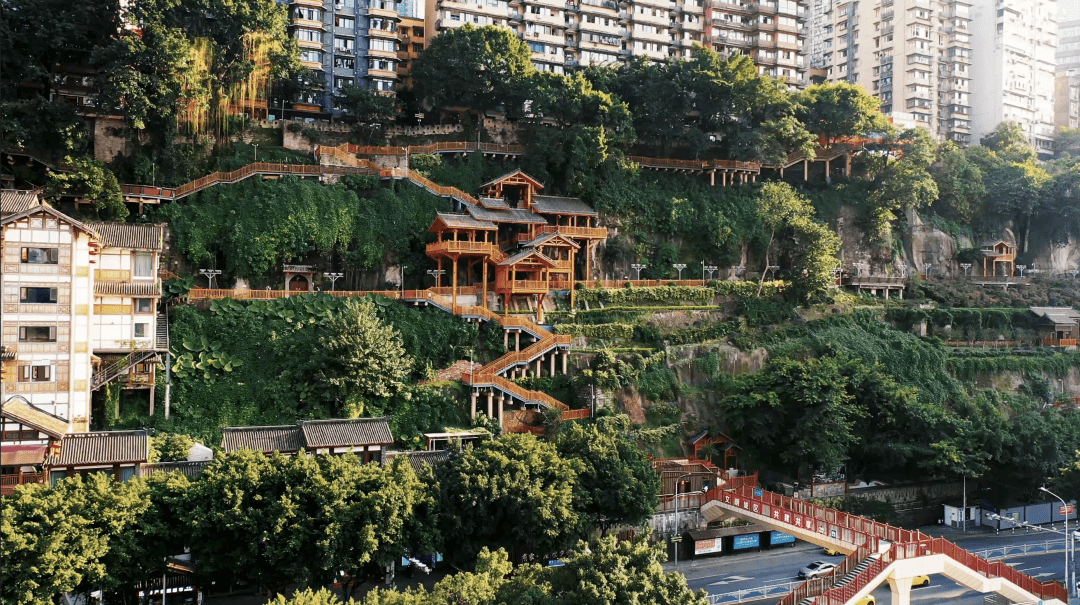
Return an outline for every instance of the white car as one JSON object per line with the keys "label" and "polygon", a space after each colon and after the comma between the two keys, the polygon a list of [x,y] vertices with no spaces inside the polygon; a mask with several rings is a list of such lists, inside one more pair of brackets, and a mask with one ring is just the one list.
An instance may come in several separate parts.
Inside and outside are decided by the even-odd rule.
{"label": "white car", "polygon": [[798,577],[802,579],[810,579],[823,576],[831,572],[836,566],[836,564],[823,561],[816,561],[803,568],[798,572]]}

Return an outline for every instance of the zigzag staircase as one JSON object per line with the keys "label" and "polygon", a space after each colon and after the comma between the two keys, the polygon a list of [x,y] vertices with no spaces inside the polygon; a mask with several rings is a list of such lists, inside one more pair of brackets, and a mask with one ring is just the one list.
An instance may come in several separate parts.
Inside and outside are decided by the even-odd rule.
{"label": "zigzag staircase", "polygon": [[130,369],[140,363],[142,363],[158,355],[157,348],[153,349],[142,349],[134,351],[116,360],[100,369],[93,374],[92,381],[92,388],[95,390],[127,374]]}
{"label": "zigzag staircase", "polygon": [[714,521],[733,516],[760,524],[821,546],[842,549],[850,554],[830,575],[810,580],[797,587],[780,601],[778,605],[850,605],[865,596],[886,580],[897,583],[901,602],[909,602],[910,580],[917,575],[942,574],[962,585],[982,593],[995,592],[1014,602],[1038,602],[1061,605],[1069,601],[1065,586],[1057,582],[1041,582],[1000,561],[989,562],[942,538],[932,538],[918,531],[906,530],[797,499],[769,492],[747,482],[730,481],[707,492],[701,511],[706,520]]}
{"label": "zigzag staircase", "polygon": [[525,404],[533,404],[562,411],[561,419],[566,420],[589,417],[589,410],[572,410],[565,404],[542,392],[524,388],[503,376],[509,370],[530,364],[557,349],[568,349],[572,338],[567,335],[556,335],[530,320],[522,317],[501,316],[482,306],[466,305],[454,305],[451,298],[428,290],[403,291],[401,296],[404,301],[432,305],[450,313],[469,319],[499,322],[503,329],[516,329],[531,335],[538,340],[520,351],[512,351],[476,370],[462,375],[462,382],[473,387],[494,388]]}

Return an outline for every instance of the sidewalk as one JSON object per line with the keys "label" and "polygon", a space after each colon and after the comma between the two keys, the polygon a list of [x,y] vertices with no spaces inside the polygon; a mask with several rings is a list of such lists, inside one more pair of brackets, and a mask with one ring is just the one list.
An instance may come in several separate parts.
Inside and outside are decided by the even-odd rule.
{"label": "sidewalk", "polygon": [[799,541],[794,547],[778,548],[737,555],[727,554],[721,556],[713,555],[707,555],[696,559],[680,560],[677,569],[671,558],[663,564],[664,571],[669,573],[677,571],[691,580],[700,575],[711,575],[715,572],[717,565],[727,562],[747,563],[765,559],[781,553],[821,552],[821,547],[810,543]]}

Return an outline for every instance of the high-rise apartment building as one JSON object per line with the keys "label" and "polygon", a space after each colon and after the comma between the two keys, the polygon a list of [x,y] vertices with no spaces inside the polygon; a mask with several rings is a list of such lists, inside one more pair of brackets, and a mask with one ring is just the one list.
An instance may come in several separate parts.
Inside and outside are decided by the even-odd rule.
{"label": "high-rise apartment building", "polygon": [[530,47],[534,64],[538,70],[564,73],[568,67],[620,63],[637,56],[657,61],[689,57],[694,43],[711,47],[724,54],[738,52],[749,55],[758,66],[760,72],[783,78],[792,86],[804,85],[806,73],[802,47],[802,21],[806,15],[805,5],[792,0],[765,0],[754,2],[734,0],[496,0],[428,0],[426,14],[428,37],[470,23],[476,26],[494,25],[508,28],[517,33]]}
{"label": "high-rise apartment building", "polygon": [[810,7],[809,59],[811,67],[821,80],[850,82],[860,85],[881,101],[881,109],[899,128],[924,127],[939,139],[968,143],[971,130],[971,104],[970,91],[971,69],[970,2],[966,0],[813,0]]}
{"label": "high-rise apartment building", "polygon": [[1053,0],[999,0],[994,3],[979,3],[974,6],[972,14],[973,95],[976,103],[972,118],[974,139],[984,136],[1004,121],[1019,123],[1036,152],[1042,155],[1051,153],[1054,136],[1055,57],[1058,32],[1056,17],[1057,6]]}
{"label": "high-rise apartment building", "polygon": [[410,20],[406,34],[410,36],[410,48],[416,21],[422,17],[415,1],[400,3],[390,0],[277,0],[289,5],[290,33],[299,43],[302,63],[315,71],[323,84],[322,89],[303,99],[324,114],[339,108],[335,98],[344,87],[352,85],[362,86],[378,92],[392,93],[398,87],[401,77],[398,70],[402,45],[398,28],[404,17]]}

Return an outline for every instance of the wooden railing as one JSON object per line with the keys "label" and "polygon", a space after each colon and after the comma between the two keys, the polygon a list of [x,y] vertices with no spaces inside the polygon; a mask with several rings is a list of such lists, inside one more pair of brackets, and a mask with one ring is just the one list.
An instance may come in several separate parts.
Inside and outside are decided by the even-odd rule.
{"label": "wooden railing", "polygon": [[579,411],[571,411],[567,405],[540,391],[526,389],[507,379],[492,373],[479,372],[466,373],[462,374],[462,381],[471,385],[490,385],[495,386],[525,402],[537,403],[546,407],[560,410],[564,412],[576,412],[571,419],[588,417],[588,409],[585,410],[585,416],[581,416]]}
{"label": "wooden railing", "polygon": [[655,287],[666,286],[673,284],[677,286],[692,287],[706,287],[710,280],[684,280],[670,279],[648,280],[636,280],[632,279],[624,280],[577,280],[578,283],[584,284],[586,288],[602,288],[609,289],[622,288],[628,283],[635,287]]}
{"label": "wooden railing", "polygon": [[31,484],[45,484],[45,475],[42,473],[22,473],[24,474],[0,475],[0,496],[5,496],[11,494],[18,485]]}
{"label": "wooden railing", "polygon": [[517,155],[523,153],[525,148],[521,145],[467,142],[439,142],[425,145],[414,145],[406,147],[376,146],[360,146],[352,144],[341,145],[350,153],[357,155],[386,156],[399,156],[409,154],[429,154],[445,152],[457,152],[478,151],[492,153],[510,154]]}
{"label": "wooden railing", "polygon": [[455,187],[443,186],[435,183],[414,170],[409,169],[407,173],[409,179],[437,195],[449,197],[457,199],[474,206],[479,204],[479,201],[474,197]]}
{"label": "wooden railing", "polygon": [[1060,339],[1054,338],[1046,338],[1042,340],[1043,346],[1060,346],[1065,347],[1078,345],[1078,339],[1072,339],[1064,338]]}
{"label": "wooden railing", "polygon": [[491,242],[464,241],[444,240],[445,241],[426,244],[426,251],[427,255],[443,253],[473,253],[487,255],[491,257],[493,261],[498,262],[506,261],[507,255],[497,246]]}
{"label": "wooden railing", "polygon": [[365,160],[357,165],[346,167],[258,162],[252,163],[234,171],[224,172],[215,172],[175,188],[165,188],[134,184],[121,184],[122,194],[127,197],[144,197],[174,200],[182,198],[217,184],[235,183],[255,175],[273,174],[278,175],[308,175],[341,174],[380,173],[381,168]]}
{"label": "wooden railing", "polygon": [[960,341],[952,340],[943,342],[945,346],[958,347],[978,347],[982,348],[986,347],[995,348],[1001,347],[1006,348],[1020,347],[1024,344],[1020,341]]}
{"label": "wooden railing", "polygon": [[507,290],[511,292],[546,292],[551,290],[547,280],[510,280],[506,279],[500,274],[499,278],[496,280],[495,287],[497,291]]}
{"label": "wooden railing", "polygon": [[556,225],[545,225],[539,230],[543,233],[557,233],[569,237],[587,239],[606,239],[608,231],[606,227],[590,227],[578,226]]}

